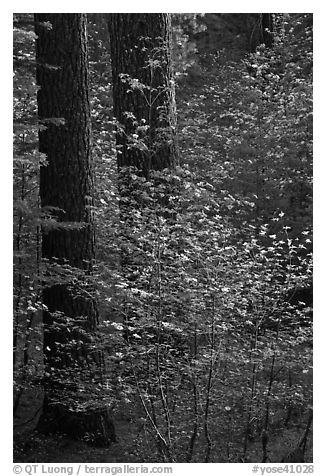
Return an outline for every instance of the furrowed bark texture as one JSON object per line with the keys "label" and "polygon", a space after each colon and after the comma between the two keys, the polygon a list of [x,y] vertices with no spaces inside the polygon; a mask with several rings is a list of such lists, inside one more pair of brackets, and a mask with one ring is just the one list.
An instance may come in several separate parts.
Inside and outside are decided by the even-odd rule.
{"label": "furrowed bark texture", "polygon": [[[47,156],[47,165],[40,167],[40,190],[41,204],[44,210],[48,209],[62,225],[43,229],[42,238],[42,256],[51,264],[68,265],[76,269],[76,273],[84,277],[83,289],[77,284],[78,294],[72,288],[74,274],[64,282],[45,284],[43,300],[49,312],[44,312],[44,343],[45,367],[47,378],[45,403],[41,425],[45,426],[52,421],[51,432],[54,428],[72,434],[72,426],[80,436],[90,428],[85,412],[82,425],[77,424],[76,416],[68,414],[64,406],[53,405],[59,396],[73,398],[81,376],[94,380],[94,385],[101,380],[101,352],[90,351],[90,344],[98,323],[98,314],[95,300],[87,278],[92,271],[94,256],[94,230],[91,211],[92,199],[91,127],[88,91],[87,41],[86,30],[86,14],[48,14],[35,14],[36,47],[38,96],[38,111],[41,127],[39,134],[39,150]],[[102,430],[98,424],[99,438],[105,442],[113,433],[103,412]],[[68,383],[55,381],[54,372],[62,369],[61,378],[67,375],[71,389],[67,389]]]}
{"label": "furrowed bark texture", "polygon": [[176,163],[175,133],[176,123],[175,92],[171,56],[171,19],[169,14],[134,14],[110,14],[108,19],[111,47],[114,108],[114,114],[120,125],[117,135],[118,155],[118,167],[133,166],[147,175],[150,169],[159,170],[171,167]]}
{"label": "furrowed bark texture", "polygon": [[265,44],[267,48],[268,47],[272,47],[273,43],[273,14],[269,13],[262,13],[261,16],[261,33],[260,42]]}
{"label": "furrowed bark texture", "polygon": [[[117,145],[118,182],[120,197],[120,240],[121,248],[120,261],[123,278],[131,288],[140,285],[136,277],[143,269],[138,257],[143,255],[143,264],[147,263],[150,255],[146,242],[139,238],[153,230],[152,225],[160,214],[172,224],[174,217],[174,211],[169,202],[169,194],[173,194],[171,182],[165,182],[165,175],[153,172],[173,168],[177,164],[175,88],[171,56],[171,16],[165,13],[153,14],[140,13],[134,14],[108,14],[108,24],[111,48],[112,77],[114,115],[117,121],[116,141]],[[133,334],[131,323],[137,320],[137,314],[127,298],[123,317],[125,324],[125,337],[128,342],[132,342]],[[144,188],[142,180],[144,177],[154,185],[150,188]]]}
{"label": "furrowed bark texture", "polygon": [[[65,262],[70,265],[85,270],[91,270],[94,253],[94,234],[90,211],[92,183],[90,143],[90,113],[88,93],[86,28],[84,16],[75,14],[36,14],[37,54],[37,82],[40,87],[38,94],[38,111],[42,129],[39,134],[39,148],[47,157],[48,164],[40,169],[40,192],[42,208],[51,207],[52,214],[61,222],[72,222],[79,223],[68,230],[60,229],[44,230],[42,240],[42,252],[43,258],[51,259],[55,257],[60,263]],[[73,299],[64,286],[55,286],[45,290],[45,302],[51,310],[59,310],[70,315],[89,315],[89,324],[92,329],[96,326],[96,312],[93,301]],[[51,22],[51,27],[43,24],[44,22]]]}

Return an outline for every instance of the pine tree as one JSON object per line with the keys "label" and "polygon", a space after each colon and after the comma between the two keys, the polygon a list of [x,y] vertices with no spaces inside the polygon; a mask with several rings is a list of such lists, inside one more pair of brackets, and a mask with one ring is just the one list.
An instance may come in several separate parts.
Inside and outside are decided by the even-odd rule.
{"label": "pine tree", "polygon": [[[117,124],[116,138],[119,179],[121,230],[121,264],[124,280],[130,283],[134,282],[135,271],[138,267],[134,257],[145,251],[138,236],[144,236],[149,230],[149,222],[154,219],[160,205],[164,205],[167,211],[169,193],[165,187],[159,198],[160,187],[164,187],[161,175],[153,172],[160,172],[166,169],[171,169],[177,164],[177,152],[175,136],[176,122],[175,90],[171,54],[171,18],[169,14],[135,14],[109,14],[108,20],[111,48],[113,97],[113,109]],[[151,182],[152,188],[142,188],[144,178]]]}
{"label": "pine tree", "polygon": [[[90,391],[93,396],[93,387],[97,389],[101,386],[103,358],[101,352],[94,349],[95,334],[98,322],[98,312],[92,287],[88,282],[91,275],[94,259],[94,232],[91,207],[93,182],[92,172],[90,112],[88,85],[86,14],[35,14],[36,46],[38,97],[38,111],[40,123],[39,150],[47,156],[47,165],[41,167],[40,178],[40,194],[43,211],[51,214],[51,220],[57,222],[51,226],[42,226],[42,256],[47,265],[43,295],[43,302],[47,309],[44,313],[45,397],[39,428],[43,431],[60,431],[79,437],[83,436],[86,432],[94,434],[94,441],[106,444],[115,437],[113,425],[97,399],[89,409]],[[64,280],[53,274],[61,267],[65,267],[67,274]],[[85,377],[87,383],[80,389],[80,383]],[[79,274],[80,282],[76,284],[76,278]],[[78,399],[79,392],[85,397]]]}
{"label": "pine tree", "polygon": [[171,59],[171,21],[170,14],[110,14],[108,19],[111,45],[114,110],[114,114],[119,124],[117,136],[117,144],[119,149],[118,160],[118,167],[134,166],[146,175],[150,169],[160,170],[174,165],[176,161],[175,132],[176,122],[174,80]]}

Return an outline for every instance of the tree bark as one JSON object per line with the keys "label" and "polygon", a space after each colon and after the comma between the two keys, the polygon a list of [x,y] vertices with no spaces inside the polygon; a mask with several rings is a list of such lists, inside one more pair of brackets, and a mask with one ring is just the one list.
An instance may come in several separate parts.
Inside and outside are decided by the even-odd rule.
{"label": "tree bark", "polygon": [[108,20],[111,48],[114,109],[114,114],[119,124],[117,132],[118,160],[118,167],[134,166],[146,176],[151,169],[158,170],[173,167],[176,162],[176,147],[175,140],[176,116],[174,79],[171,58],[171,19],[169,14],[162,13],[158,14],[109,14]]}
{"label": "tree bark", "polygon": [[[121,230],[120,235],[121,251],[120,260],[123,277],[132,286],[135,282],[135,270],[139,270],[140,264],[136,262],[135,256],[142,254],[144,261],[148,260],[148,247],[139,240],[139,235],[146,235],[156,215],[160,214],[159,207],[165,208],[165,217],[173,218],[173,211],[168,212],[168,188],[161,175],[152,172],[172,168],[177,164],[175,90],[171,54],[171,16],[165,13],[153,14],[139,13],[135,14],[115,13],[108,15],[108,21],[111,49],[113,100],[114,113],[117,123],[116,137],[119,180]],[[153,186],[142,190],[144,176]],[[130,316],[130,310],[125,312],[126,330]],[[125,337],[129,340],[127,330]]]}
{"label": "tree bark", "polygon": [[262,13],[261,16],[261,26],[260,39],[260,43],[265,44],[265,46],[269,48],[273,46],[273,14],[269,13]]}
{"label": "tree bark", "polygon": [[[101,386],[103,360],[101,351],[94,350],[98,313],[90,278],[93,266],[95,241],[91,207],[93,183],[91,153],[91,130],[88,82],[86,14],[35,14],[36,47],[38,96],[38,111],[40,123],[39,150],[47,156],[47,164],[40,167],[40,194],[43,211],[50,212],[57,222],[54,226],[42,226],[42,256],[47,264],[47,273],[42,300],[47,308],[44,315],[45,396],[43,412],[38,427],[43,431],[60,431],[80,438],[92,431],[96,443],[107,444],[114,439],[114,428],[98,398],[92,392],[92,388]],[[64,266],[63,279],[54,280],[54,270]],[[86,403],[93,398],[91,406]],[[76,275],[80,277],[76,285]]]}
{"label": "tree bark", "polygon": [[[139,310],[130,296],[135,288],[159,295],[160,281],[157,276],[142,278],[143,272],[152,264],[156,270],[155,260],[159,260],[155,246],[155,240],[147,240],[157,225],[157,221],[163,218],[167,227],[175,222],[175,213],[170,197],[176,195],[175,185],[169,171],[177,165],[175,89],[171,55],[171,18],[169,14],[162,13],[156,14],[124,14],[116,13],[108,15],[108,22],[111,50],[113,98],[114,113],[117,123],[116,137],[118,173],[120,201],[120,260],[122,280],[127,283],[123,314],[125,339],[132,346],[137,332],[143,335],[147,331],[136,325],[139,318]],[[152,316],[154,325],[160,330],[161,312],[154,305]],[[165,403],[163,403],[163,412],[167,415]],[[151,280],[156,283],[156,289],[150,284]],[[156,376],[160,378],[158,369]]]}

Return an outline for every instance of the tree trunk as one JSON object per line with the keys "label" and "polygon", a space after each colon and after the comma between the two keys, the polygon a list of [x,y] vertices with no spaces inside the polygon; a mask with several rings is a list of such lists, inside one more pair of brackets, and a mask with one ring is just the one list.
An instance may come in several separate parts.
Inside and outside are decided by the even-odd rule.
{"label": "tree trunk", "polygon": [[176,124],[175,95],[173,72],[171,58],[171,19],[169,14],[109,14],[108,20],[111,46],[114,114],[119,124],[117,132],[118,160],[118,167],[134,166],[146,176],[151,169],[160,170],[174,166],[176,162],[175,132]]}
{"label": "tree trunk", "polygon": [[[157,299],[147,315],[157,332],[157,349],[155,363],[155,375],[162,413],[165,417],[160,430],[156,427],[154,406],[153,404],[151,418],[158,435],[165,434],[165,439],[160,436],[156,446],[164,460],[174,461],[173,450],[171,445],[169,409],[167,403],[167,397],[161,383],[161,367],[162,363],[159,348],[161,337],[161,274],[163,267],[158,245],[159,241],[158,223],[163,222],[165,227],[172,229],[171,224],[175,223],[175,211],[171,196],[176,196],[176,186],[169,170],[177,164],[175,88],[171,58],[171,19],[169,14],[142,14],[110,14],[108,20],[111,48],[113,97],[114,114],[117,121],[116,141],[117,145],[117,162],[119,171],[121,270],[123,282],[127,283],[125,296],[123,317],[125,325],[124,337],[131,346],[129,353],[137,358],[137,340],[142,334],[146,346],[146,332],[141,324],[137,325],[141,312],[132,296],[135,289],[143,290]],[[150,374],[141,376],[146,379],[152,379]],[[138,381],[135,375],[136,386]]]}
{"label": "tree trunk", "polygon": [[269,48],[272,47],[273,43],[273,14],[269,13],[262,13],[261,16],[261,24],[260,39],[260,43],[265,44],[265,46]]}
{"label": "tree trunk", "polygon": [[46,260],[47,271],[43,294],[43,301],[48,310],[44,314],[45,397],[43,412],[38,427],[43,431],[59,431],[81,438],[87,433],[92,433],[94,442],[105,444],[114,439],[114,428],[93,388],[99,389],[101,385],[103,359],[100,351],[95,350],[95,334],[98,322],[98,312],[90,279],[94,258],[94,230],[91,210],[93,185],[90,141],[91,137],[90,108],[88,90],[86,14],[35,14],[36,46],[38,97],[38,111],[41,128],[39,134],[39,150],[47,156],[47,164],[40,167],[40,193],[42,209],[50,213],[58,223],[42,227],[42,257]]}
{"label": "tree trunk", "polygon": [[[161,171],[173,168],[177,161],[176,143],[175,139],[176,123],[175,89],[171,55],[171,18],[169,14],[162,13],[148,14],[144,13],[130,14],[113,13],[108,15],[108,24],[110,37],[111,51],[114,114],[117,121],[116,139],[117,147],[117,161],[119,173],[120,212],[121,226],[121,253],[120,260],[123,279],[132,286],[135,284],[135,276],[141,267],[136,257],[143,256],[144,263],[148,260],[150,244],[142,244],[139,236],[146,236],[156,215],[161,214],[159,207],[165,210],[165,217],[173,218],[173,211],[168,212],[168,188],[161,175],[157,174],[153,177],[153,171]],[[126,330],[132,312],[125,310]],[[144,178],[152,184],[151,188],[143,188]],[[127,329],[125,337],[129,339]]]}
{"label": "tree trunk", "polygon": [[[126,226],[122,227],[121,234],[130,242],[128,234],[135,226],[135,213],[150,208],[152,203],[157,203],[157,191],[163,180],[157,176],[153,177],[152,171],[160,171],[173,168],[177,162],[175,86],[171,57],[171,39],[172,31],[170,14],[125,14],[115,13],[108,16],[108,24],[110,33],[114,114],[117,122],[116,138],[117,150],[117,163],[119,172],[120,214],[122,221]],[[135,172],[138,177],[150,179],[155,187],[149,201],[149,190],[142,194],[140,188],[141,180],[135,181]],[[166,189],[159,200],[162,205],[167,206],[168,196]],[[130,261],[128,257],[122,258],[122,266]]]}

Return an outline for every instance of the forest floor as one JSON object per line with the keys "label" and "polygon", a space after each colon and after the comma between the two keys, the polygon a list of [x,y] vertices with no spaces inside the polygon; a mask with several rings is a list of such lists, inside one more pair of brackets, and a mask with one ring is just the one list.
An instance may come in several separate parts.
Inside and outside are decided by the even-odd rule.
{"label": "forest floor", "polygon": [[109,448],[95,447],[81,441],[73,440],[67,437],[58,435],[48,436],[33,433],[27,443],[23,441],[21,445],[17,442],[14,452],[14,462],[17,463],[73,463],[119,463],[123,462],[130,463],[136,463],[143,462],[140,458],[130,452],[123,438],[119,438],[119,443],[112,443]]}
{"label": "forest floor", "polygon": [[[28,431],[16,432],[14,446],[14,463],[125,463],[163,463],[155,459],[157,455],[153,441],[146,441],[143,435],[139,435],[139,426],[129,419],[121,419],[115,419],[115,424],[118,435],[118,441],[107,448],[94,446],[82,441],[74,440],[64,435],[42,435],[29,427]],[[303,429],[295,425],[287,429],[283,428],[281,434],[278,430],[272,435],[269,444],[270,463],[279,463],[286,452],[295,448],[299,438],[302,434]],[[242,461],[227,460],[225,442],[221,442],[212,449],[211,462],[225,463]],[[260,438],[250,444],[248,451],[248,457],[247,462],[262,462],[262,456]],[[197,453],[193,459],[193,463],[204,462],[205,445],[204,441],[198,441]],[[312,433],[311,431],[305,455],[305,462],[313,462],[312,447]],[[186,462],[182,456],[178,462]]]}
{"label": "forest floor", "polygon": [[[43,392],[40,387],[36,387],[22,392],[14,419],[14,453],[13,458],[15,463],[156,463],[157,453],[154,438],[144,431],[144,421],[141,410],[134,404],[125,405],[115,412],[113,417],[117,434],[118,443],[112,443],[109,448],[91,446],[85,442],[74,440],[64,435],[44,435],[37,433],[35,429],[43,402]],[[298,416],[288,428],[275,425],[271,430],[268,448],[271,463],[279,463],[287,451],[294,449],[304,432],[305,424]],[[212,447],[211,462],[221,463],[240,462],[235,453],[241,453],[242,438],[240,434],[238,440],[233,442],[233,447],[222,438],[217,437]],[[248,445],[248,462],[262,462],[262,457],[261,439],[259,435]],[[195,463],[204,462],[205,444],[204,436],[199,436],[192,461]],[[312,428],[311,430],[305,455],[305,462],[312,462]],[[178,462],[185,462],[185,456],[181,447],[182,436],[180,435]],[[179,426],[183,429],[182,433],[191,435],[191,426],[184,426],[184,422],[179,421]],[[17,402],[17,394],[13,400]],[[183,419],[183,414],[179,417]],[[235,451],[238,446],[239,451]]]}
{"label": "forest floor", "polygon": [[[14,451],[14,462],[18,463],[114,463],[152,463],[156,460],[149,460],[132,452],[130,434],[127,429],[120,428],[122,434],[117,443],[112,443],[109,448],[102,448],[91,446],[81,441],[73,440],[67,437],[57,435],[49,436],[40,435],[36,433],[32,434],[27,442],[21,444],[17,441]],[[312,449],[308,448],[305,460],[307,463],[312,461]],[[257,459],[252,459],[247,462],[262,462],[257,450]],[[274,446],[274,450],[279,450],[280,454],[284,453],[284,447],[278,448]],[[272,463],[280,462],[280,458],[272,458]]]}
{"label": "forest floor", "polygon": [[32,391],[23,392],[14,422],[14,461],[19,463],[26,462],[30,463],[34,462],[55,463],[61,462],[76,463],[90,463],[141,462],[140,458],[133,454],[133,449],[134,443],[133,436],[136,438],[137,434],[133,435],[135,432],[129,420],[115,420],[116,427],[119,428],[119,437],[117,443],[112,443],[109,448],[91,446],[85,442],[72,439],[64,435],[42,435],[35,430],[43,400],[43,393],[35,389]]}

